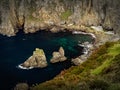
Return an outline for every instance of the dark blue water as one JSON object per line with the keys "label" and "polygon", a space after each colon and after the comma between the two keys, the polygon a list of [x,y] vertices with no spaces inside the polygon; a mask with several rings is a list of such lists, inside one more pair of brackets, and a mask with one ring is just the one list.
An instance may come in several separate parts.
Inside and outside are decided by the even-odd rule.
{"label": "dark blue water", "polygon": [[[0,90],[9,90],[14,87],[16,83],[25,82],[31,85],[31,84],[40,83],[51,79],[61,72],[61,70],[63,70],[69,68],[71,65],[70,59],[79,55],[83,53],[82,52],[83,48],[77,45],[79,41],[82,42],[87,41],[91,42],[92,41],[91,36],[85,35],[72,35],[72,33],[70,32],[62,32],[54,34],[49,32],[43,31],[38,32],[33,34],[24,34],[20,33],[16,36],[12,37],[7,37],[0,35],[0,75]],[[43,69],[38,69],[24,70],[17,68],[17,66],[25,61],[28,57],[32,55],[32,52],[36,49],[34,48],[39,48],[43,49],[47,57],[47,60],[49,64],[48,67],[47,67]],[[60,46],[63,46],[64,50],[65,48],[65,53],[68,58],[68,60],[64,62],[60,63],[52,64],[49,63],[50,58],[51,58],[53,50],[54,51],[58,51],[58,50]]]}

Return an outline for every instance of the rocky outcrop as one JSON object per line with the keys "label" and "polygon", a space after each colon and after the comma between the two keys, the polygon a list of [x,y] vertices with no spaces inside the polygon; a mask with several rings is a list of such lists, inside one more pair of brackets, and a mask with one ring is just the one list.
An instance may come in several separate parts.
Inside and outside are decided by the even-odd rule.
{"label": "rocky outcrop", "polygon": [[79,65],[83,63],[85,61],[83,60],[79,57],[78,57],[74,59],[72,59],[72,61],[75,65]]}
{"label": "rocky outcrop", "polygon": [[51,31],[56,32],[56,30],[61,29],[59,28],[54,27],[54,25],[65,29],[72,27],[72,29],[77,29],[75,28],[81,29],[81,26],[101,26],[105,29],[113,30],[115,33],[120,34],[120,24],[119,26],[120,20],[120,1],[118,0],[1,0],[0,3],[0,33],[4,35],[12,36],[16,34],[19,30],[23,28],[25,33],[33,33],[41,29],[51,29]]}
{"label": "rocky outcrop", "polygon": [[34,51],[32,56],[30,57],[22,64],[20,65],[24,68],[29,68],[27,69],[32,68],[43,68],[47,66],[47,63],[45,54],[43,50],[38,48],[37,47],[35,51]]}
{"label": "rocky outcrop", "polygon": [[59,51],[57,52],[53,52],[53,56],[50,61],[51,63],[62,62],[68,59],[65,57],[65,55],[63,47],[60,47]]}

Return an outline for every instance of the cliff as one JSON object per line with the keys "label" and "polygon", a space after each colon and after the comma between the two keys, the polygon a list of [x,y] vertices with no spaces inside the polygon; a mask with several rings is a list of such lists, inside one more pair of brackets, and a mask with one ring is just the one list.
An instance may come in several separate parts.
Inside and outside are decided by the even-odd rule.
{"label": "cliff", "polygon": [[120,20],[120,9],[119,4],[120,6],[120,1],[118,0],[4,0],[0,1],[0,33],[4,35],[11,36],[15,35],[19,30],[24,30],[25,33],[29,33],[30,32],[32,33],[37,31],[41,29],[48,29],[48,28],[52,30],[65,29],[72,26],[75,27],[75,26],[79,28],[79,30],[81,26],[89,26],[93,25],[97,26],[100,25],[104,27],[102,28],[109,30],[113,30],[115,33],[120,34],[120,24],[119,26]]}

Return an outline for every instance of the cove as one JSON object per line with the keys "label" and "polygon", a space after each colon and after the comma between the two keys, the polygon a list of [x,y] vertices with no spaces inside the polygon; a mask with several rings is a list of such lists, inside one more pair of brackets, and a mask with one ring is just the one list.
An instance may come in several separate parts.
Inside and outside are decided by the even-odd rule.
{"label": "cove", "polygon": [[[53,78],[63,70],[68,68],[72,65],[71,62],[71,58],[73,58],[78,56],[82,54],[83,49],[84,48],[77,45],[81,42],[82,43],[88,41],[88,42],[92,42],[93,39],[92,38],[90,35],[76,34],[73,35],[72,32],[65,32],[53,33],[46,31],[40,31],[33,34],[26,34],[20,33],[13,37],[8,37],[0,35],[0,72],[1,70],[0,77],[0,90],[11,90],[16,84],[21,82],[25,82],[31,85],[36,83],[40,83],[51,79]],[[38,68],[29,70],[23,70],[18,68],[17,66],[22,63],[29,57],[33,54],[31,53],[36,49],[34,48],[39,48],[43,49],[46,55],[48,63],[48,67],[42,69]],[[59,63],[51,64],[50,61],[49,61],[52,56],[52,52],[57,51],[59,51],[58,50],[61,45],[63,47],[65,51],[65,55],[68,59],[67,61]]]}

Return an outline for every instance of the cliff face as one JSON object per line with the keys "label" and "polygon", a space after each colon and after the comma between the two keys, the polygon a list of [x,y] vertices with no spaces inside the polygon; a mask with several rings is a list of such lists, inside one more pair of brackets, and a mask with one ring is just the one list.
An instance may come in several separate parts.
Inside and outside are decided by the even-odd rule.
{"label": "cliff face", "polygon": [[119,27],[120,19],[120,9],[119,4],[120,6],[120,1],[118,0],[3,0],[1,1],[0,2],[0,33],[6,35],[10,36],[15,35],[16,32],[21,29],[24,29],[25,34],[26,33],[30,32],[34,32],[40,29],[45,29],[52,26],[68,26],[72,25],[77,26],[86,25],[84,26],[98,25],[102,25],[105,29],[114,30],[115,33],[120,33],[120,25]]}

